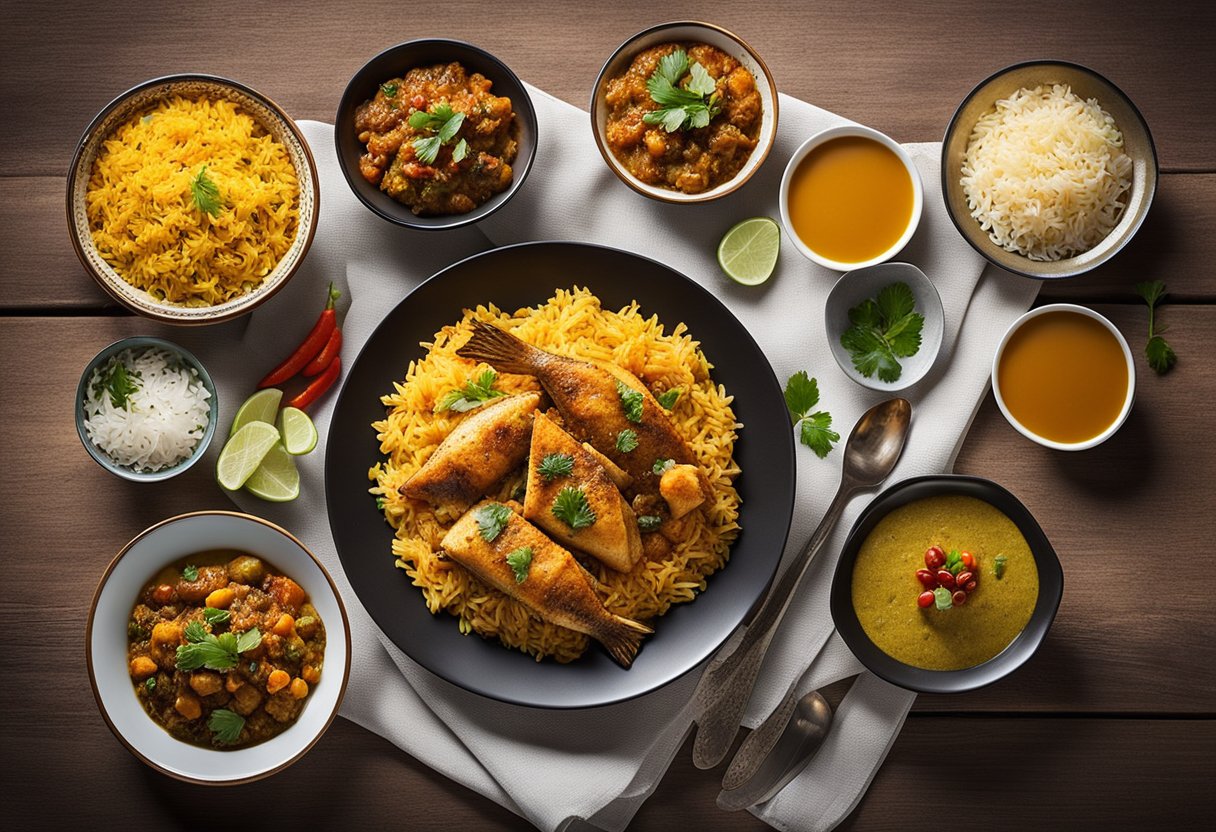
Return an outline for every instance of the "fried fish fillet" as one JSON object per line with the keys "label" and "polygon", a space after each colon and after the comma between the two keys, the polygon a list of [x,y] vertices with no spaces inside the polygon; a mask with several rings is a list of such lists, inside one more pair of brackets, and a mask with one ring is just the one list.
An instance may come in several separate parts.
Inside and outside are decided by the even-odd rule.
{"label": "fried fish fillet", "polygon": [[531,392],[500,398],[482,407],[461,421],[413,476],[399,488],[404,496],[428,501],[435,505],[454,504],[465,507],[482,498],[504,477],[523,462],[528,452],[533,419],[541,400],[541,393]]}
{"label": "fried fish fillet", "polygon": [[[486,362],[501,372],[531,375],[536,377],[561,414],[568,430],[577,437],[589,442],[632,477],[634,490],[653,493],[658,491],[658,478],[653,471],[655,461],[670,459],[679,464],[695,464],[695,459],[685,440],[678,434],[666,411],[637,377],[619,367],[596,364],[555,355],[534,347],[502,329],[480,321],[473,321],[473,337],[456,353],[463,357]],[[622,431],[633,431],[637,444],[630,452],[620,449],[631,444],[619,442]],[[700,472],[700,481],[705,493],[709,493],[708,482]]]}
{"label": "fried fish fillet", "polygon": [[483,501],[463,515],[441,541],[442,548],[454,560],[484,582],[523,603],[545,621],[586,634],[602,643],[614,660],[626,668],[631,667],[643,636],[654,631],[639,622],[609,613],[592,587],[589,576],[571,554],[518,514],[499,502]]}
{"label": "fried fish fillet", "polygon": [[[543,413],[537,413],[533,425],[527,485],[524,501],[524,517],[539,526],[560,543],[577,548],[593,556],[610,568],[623,572],[630,571],[642,555],[642,542],[635,515],[606,470],[590,452]],[[568,487],[581,489],[596,518],[591,525],[576,530],[552,512],[558,493]],[[543,474],[542,461],[553,455],[564,455],[570,461],[570,473],[550,477]]]}

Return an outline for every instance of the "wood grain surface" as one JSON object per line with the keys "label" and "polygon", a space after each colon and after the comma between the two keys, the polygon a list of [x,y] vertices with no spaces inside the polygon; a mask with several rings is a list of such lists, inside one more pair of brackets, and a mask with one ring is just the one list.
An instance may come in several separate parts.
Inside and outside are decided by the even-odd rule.
{"label": "wood grain surface", "polygon": [[[152,491],[103,473],[80,448],[72,422],[72,399],[81,368],[100,347],[127,334],[167,334],[186,345],[206,333],[166,329],[126,315],[109,303],[76,261],[67,237],[63,179],[77,139],[97,110],[120,91],[156,75],[197,70],[236,78],[273,97],[295,117],[330,120],[349,75],[384,46],[419,36],[469,39],[497,54],[526,80],[582,107],[603,59],[623,40],[646,25],[677,17],[709,20],[736,30],[766,58],[781,90],[909,141],[937,140],[960,98],[986,74],[1015,61],[1053,56],[1090,65],[1121,86],[1142,109],[1155,137],[1164,174],[1150,218],[1130,247],[1107,266],[1083,278],[1044,286],[1041,299],[1085,302],[1115,320],[1138,355],[1137,401],[1130,420],[1110,442],[1082,454],[1053,453],[1025,440],[1005,423],[990,395],[979,410],[956,469],[996,479],[1020,497],[1040,521],[1064,563],[1067,591],[1049,640],[1025,667],[998,685],[964,696],[922,696],[869,792],[842,829],[946,829],[978,822],[1002,829],[1208,829],[1216,818],[1216,641],[1216,576],[1209,544],[1216,539],[1215,365],[1206,352],[1216,340],[1216,160],[1210,136],[1216,103],[1216,3],[1030,2],[1016,4],[825,0],[813,4],[692,2],[673,12],[649,3],[473,2],[392,8],[369,2],[138,4],[4,4],[5,55],[0,81],[0,456],[0,649],[7,660],[0,690],[0,760],[6,828],[211,828],[215,821],[200,812],[219,795],[151,772],[123,749],[98,717],[83,665],[84,620],[97,578],[113,553],[140,529],[182,510],[230,507],[207,471],[192,471]],[[523,820],[425,767],[386,741],[340,719],[303,761],[273,778],[222,792],[235,805],[259,805],[277,828],[523,829]],[[640,830],[768,828],[748,814],[723,814],[713,805],[722,771],[697,772],[685,748],[632,825]],[[1181,359],[1174,373],[1159,378],[1143,364],[1146,314],[1130,285],[1152,277],[1166,280],[1172,294],[1159,317]]]}

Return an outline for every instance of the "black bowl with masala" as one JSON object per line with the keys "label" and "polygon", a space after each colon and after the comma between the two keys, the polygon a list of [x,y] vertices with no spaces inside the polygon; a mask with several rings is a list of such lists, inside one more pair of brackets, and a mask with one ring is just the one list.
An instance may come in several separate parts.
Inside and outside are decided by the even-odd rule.
{"label": "black bowl with masala", "polygon": [[[335,141],[341,170],[356,197],[372,212],[392,223],[416,229],[443,230],[474,223],[500,208],[520,189],[530,170],[537,146],[537,118],[524,83],[501,61],[481,48],[458,40],[420,39],[398,44],[377,54],[355,73],[341,97],[335,119]],[[452,115],[459,113],[464,122],[449,124]],[[369,147],[368,135],[377,143]]]}
{"label": "black bowl with masala", "polygon": [[[871,503],[854,524],[839,559],[833,581],[830,606],[835,625],[852,652],[871,672],[896,685],[923,693],[960,693],[991,684],[1017,669],[1032,656],[1048,633],[1063,595],[1063,571],[1054,549],[1028,509],[1010,492],[990,480],[967,476],[948,475],[911,478],[888,488]],[[935,592],[934,602],[924,606],[917,600],[927,592]],[[935,557],[948,561],[930,569]]]}

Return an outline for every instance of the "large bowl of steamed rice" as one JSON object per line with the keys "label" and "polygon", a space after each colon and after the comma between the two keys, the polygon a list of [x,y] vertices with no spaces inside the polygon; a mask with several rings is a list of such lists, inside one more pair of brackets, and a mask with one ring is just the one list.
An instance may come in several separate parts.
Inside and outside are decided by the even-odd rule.
{"label": "large bowl of steamed rice", "polygon": [[201,362],[185,348],[159,338],[141,336],[122,339],[101,350],[86,366],[77,388],[75,408],[77,432],[86,450],[101,467],[124,479],[139,482],[161,481],[186,471],[202,457],[214,435],[218,414],[218,402],[213,382]]}
{"label": "large bowl of steamed rice", "polygon": [[109,296],[138,314],[178,325],[211,324],[247,313],[281,289],[300,266],[314,236],[319,211],[319,185],[312,153],[296,125],[274,102],[240,83],[212,76],[192,74],[151,79],[122,94],[101,110],[82,136],[68,174],[67,211],[72,240],[80,261]]}
{"label": "large bowl of steamed rice", "polygon": [[1130,241],[1145,219],[1155,192],[1159,169],[1153,139],[1141,113],[1120,89],[1094,70],[1063,61],[1034,61],[1006,67],[978,84],[961,103],[946,130],[942,154],[942,189],[948,213],[965,240],[990,262],[1021,275],[1041,279],[1066,278],[1086,273],[1110,259]]}

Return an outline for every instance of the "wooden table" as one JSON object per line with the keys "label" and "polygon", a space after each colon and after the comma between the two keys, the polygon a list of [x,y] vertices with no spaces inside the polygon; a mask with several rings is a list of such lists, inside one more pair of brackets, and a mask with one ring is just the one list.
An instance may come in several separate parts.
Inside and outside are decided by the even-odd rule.
{"label": "wooden table", "polygon": [[[1111,264],[1083,278],[1043,287],[1042,301],[1067,299],[1092,305],[1117,323],[1138,353],[1137,405],[1121,433],[1100,448],[1075,455],[1048,451],[1021,438],[1002,420],[990,396],[981,407],[956,467],[1003,482],[1026,502],[1056,545],[1067,572],[1067,590],[1052,634],[1033,661],[1005,682],[965,697],[922,697],[848,828],[939,829],[973,817],[1001,828],[1185,828],[1206,825],[1216,817],[1216,627],[1214,623],[1216,514],[1215,367],[1207,352],[1216,341],[1216,163],[1211,134],[1216,103],[1216,6],[1206,2],[1162,4],[1025,0],[1017,4],[826,0],[796,10],[771,0],[657,10],[652,3],[377,3],[361,1],[264,7],[260,4],[69,3],[38,10],[5,3],[0,172],[0,328],[0,520],[0,641],[4,662],[0,735],[6,828],[200,825],[220,794],[174,782],[144,767],[113,738],[96,711],[83,664],[83,629],[95,582],[111,556],[137,531],[176,512],[229,505],[205,470],[192,472],[154,490],[119,482],[88,460],[72,429],[72,397],[81,367],[99,348],[117,337],[158,330],[111,305],[74,258],[65,225],[64,178],[76,139],[97,110],[119,92],[152,76],[195,69],[240,79],[275,99],[295,117],[331,121],[344,83],[367,58],[388,45],[420,35],[467,38],[499,55],[525,79],[582,107],[603,58],[630,33],[680,14],[721,23],[743,35],[767,60],[782,91],[908,140],[939,140],[954,107],[973,84],[1004,64],[1041,56],[1074,60],[1106,74],[1140,105],[1156,137],[1163,176],[1151,216],[1133,244]],[[518,817],[428,769],[372,733],[340,719],[305,760],[273,778],[223,793],[224,805],[257,806],[260,820],[282,829],[378,826],[499,829],[525,827]],[[697,772],[685,748],[635,821],[635,828],[765,828],[751,815],[724,815],[713,806],[721,771]],[[1165,279],[1172,294],[1160,317],[1181,360],[1174,372],[1160,379],[1142,361],[1147,312],[1132,292],[1133,281]]]}

